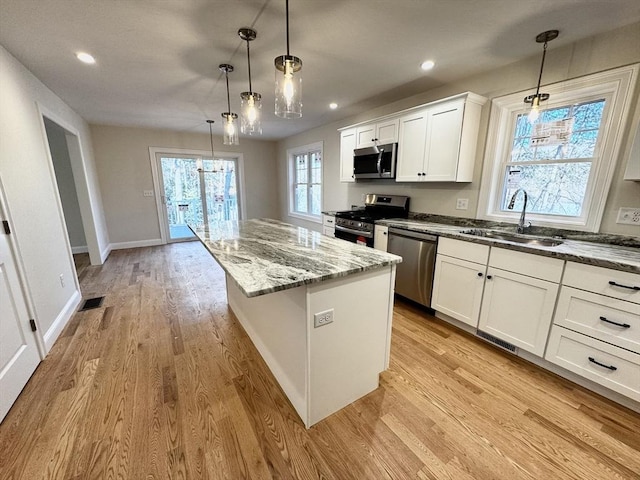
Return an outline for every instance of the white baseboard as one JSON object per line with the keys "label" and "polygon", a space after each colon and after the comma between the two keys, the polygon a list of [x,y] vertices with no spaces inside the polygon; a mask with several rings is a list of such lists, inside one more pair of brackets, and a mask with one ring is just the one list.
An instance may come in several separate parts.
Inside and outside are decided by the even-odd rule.
{"label": "white baseboard", "polygon": [[88,252],[88,246],[84,245],[86,246],[81,246],[71,247],[72,253],[73,254],[89,253]]}
{"label": "white baseboard", "polygon": [[145,247],[162,245],[163,243],[161,239],[151,239],[149,240],[145,240],[125,242],[112,243],[108,246],[109,250],[115,250],[133,248],[138,248]]}
{"label": "white baseboard", "polygon": [[108,257],[111,252],[112,248],[111,249],[111,244],[107,244],[107,245],[100,253],[100,255],[101,263],[104,264]]}
{"label": "white baseboard", "polygon": [[43,337],[45,348],[45,352],[48,353],[57,339],[61,332],[75,312],[81,301],[81,296],[80,291],[76,290],[56,318],[47,332],[44,333]]}

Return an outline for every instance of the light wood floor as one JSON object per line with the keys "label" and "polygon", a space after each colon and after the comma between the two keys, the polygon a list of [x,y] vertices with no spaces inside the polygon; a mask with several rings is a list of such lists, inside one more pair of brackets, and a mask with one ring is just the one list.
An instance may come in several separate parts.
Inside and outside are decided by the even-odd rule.
{"label": "light wood floor", "polygon": [[114,252],[103,267],[87,267],[81,276],[84,297],[106,295],[103,308],[76,313],[0,427],[0,479],[116,479],[270,479],[583,479],[640,478],[640,416],[476,339],[403,303],[396,304],[390,369],[381,376],[381,388],[306,431],[227,305],[223,272],[198,242]]}

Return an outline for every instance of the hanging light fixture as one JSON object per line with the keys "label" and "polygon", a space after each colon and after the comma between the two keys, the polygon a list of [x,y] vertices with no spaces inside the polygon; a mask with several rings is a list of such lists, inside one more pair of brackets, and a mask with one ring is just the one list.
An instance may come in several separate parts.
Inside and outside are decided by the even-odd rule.
{"label": "hanging light fixture", "polygon": [[249,43],[255,39],[257,35],[256,31],[250,28],[240,28],[238,34],[242,39],[246,41],[247,47],[248,76],[249,80],[249,91],[241,93],[241,132],[249,135],[258,134],[262,134],[261,119],[261,96],[258,92],[253,92],[251,77],[250,50]]}
{"label": "hanging light fixture", "polygon": [[300,73],[302,66],[302,60],[298,57],[290,55],[289,40],[289,0],[286,0],[286,37],[287,51],[286,55],[282,55],[275,58],[274,62],[276,70],[275,73],[275,114],[280,117],[287,118],[298,118],[302,117],[302,99],[301,95],[302,79]]}
{"label": "hanging light fixture", "polygon": [[234,68],[232,65],[226,64],[220,64],[219,69],[225,73],[226,81],[227,98],[228,108],[227,112],[222,113],[221,116],[225,119],[225,123],[223,127],[224,136],[223,137],[223,143],[226,145],[238,145],[239,143],[237,124],[238,115],[231,112],[229,90],[228,73],[233,72]]}
{"label": "hanging light fixture", "polygon": [[523,99],[526,104],[531,104],[531,109],[528,117],[530,122],[533,123],[539,118],[539,112],[540,102],[545,101],[549,99],[549,94],[545,93],[540,93],[540,87],[546,53],[547,47],[547,43],[558,37],[559,31],[557,30],[550,30],[539,34],[536,38],[536,43],[544,43],[542,60],[541,64],[536,93],[528,96]]}

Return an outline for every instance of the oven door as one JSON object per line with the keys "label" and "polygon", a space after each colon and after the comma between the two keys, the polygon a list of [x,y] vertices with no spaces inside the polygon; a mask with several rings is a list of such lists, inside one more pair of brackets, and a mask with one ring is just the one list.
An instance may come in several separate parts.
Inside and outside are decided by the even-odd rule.
{"label": "oven door", "polygon": [[396,143],[364,148],[354,150],[354,175],[356,179],[395,178],[397,144]]}
{"label": "oven door", "polygon": [[337,225],[335,227],[335,237],[354,243],[364,245],[369,247],[373,247],[374,243],[374,237],[372,233],[368,232],[361,232]]}

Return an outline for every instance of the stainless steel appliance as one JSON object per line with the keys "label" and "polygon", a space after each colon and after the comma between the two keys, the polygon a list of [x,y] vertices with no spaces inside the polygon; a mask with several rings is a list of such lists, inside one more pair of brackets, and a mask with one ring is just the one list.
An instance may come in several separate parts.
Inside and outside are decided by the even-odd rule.
{"label": "stainless steel appliance", "polygon": [[392,143],[390,144],[378,145],[370,147],[354,149],[354,175],[356,179],[391,179],[395,178],[397,153],[398,143]]}
{"label": "stainless steel appliance", "polygon": [[409,197],[394,195],[367,194],[365,197],[365,204],[364,208],[353,210],[349,210],[336,212],[335,229],[335,236],[345,240],[373,247],[374,241],[374,225],[376,220],[387,218],[407,218],[409,210]]}
{"label": "stainless steel appliance", "polygon": [[401,256],[404,260],[396,267],[396,274],[395,293],[414,301],[427,307],[431,308],[431,296],[436,254],[437,236],[425,234],[389,227],[388,252]]}

